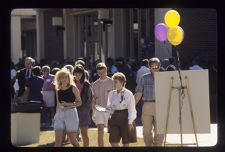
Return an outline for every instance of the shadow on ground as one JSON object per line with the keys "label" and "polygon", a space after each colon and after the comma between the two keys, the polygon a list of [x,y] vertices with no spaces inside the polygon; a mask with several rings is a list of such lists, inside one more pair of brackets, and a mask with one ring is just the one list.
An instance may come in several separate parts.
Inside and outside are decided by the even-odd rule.
{"label": "shadow on ground", "polygon": [[50,143],[39,145],[36,147],[54,147],[54,142]]}

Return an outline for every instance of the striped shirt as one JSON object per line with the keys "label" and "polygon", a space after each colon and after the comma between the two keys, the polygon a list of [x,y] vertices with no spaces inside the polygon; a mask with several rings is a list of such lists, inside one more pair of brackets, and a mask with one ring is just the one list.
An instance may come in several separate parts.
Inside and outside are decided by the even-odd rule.
{"label": "striped shirt", "polygon": [[137,83],[136,92],[141,92],[142,94],[142,99],[145,100],[155,100],[155,90],[154,81],[153,77],[151,73],[150,73],[143,75],[140,80],[138,84]]}

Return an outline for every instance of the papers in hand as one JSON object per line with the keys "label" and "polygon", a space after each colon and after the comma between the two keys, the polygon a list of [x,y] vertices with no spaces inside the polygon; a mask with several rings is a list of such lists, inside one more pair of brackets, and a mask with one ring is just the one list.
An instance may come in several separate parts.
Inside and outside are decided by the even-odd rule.
{"label": "papers in hand", "polygon": [[107,108],[97,105],[95,105],[96,110],[98,111],[110,113],[113,113],[113,110],[111,108],[107,107]]}
{"label": "papers in hand", "polygon": [[101,111],[106,112],[106,108],[103,107],[98,105],[95,105],[95,107],[97,111]]}

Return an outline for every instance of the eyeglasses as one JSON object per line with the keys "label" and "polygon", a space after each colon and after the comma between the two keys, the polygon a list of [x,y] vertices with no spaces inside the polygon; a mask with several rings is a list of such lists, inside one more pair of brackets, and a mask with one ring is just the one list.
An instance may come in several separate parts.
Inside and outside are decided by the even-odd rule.
{"label": "eyeglasses", "polygon": [[153,67],[149,67],[154,70],[156,69],[159,69],[159,66],[151,66]]}

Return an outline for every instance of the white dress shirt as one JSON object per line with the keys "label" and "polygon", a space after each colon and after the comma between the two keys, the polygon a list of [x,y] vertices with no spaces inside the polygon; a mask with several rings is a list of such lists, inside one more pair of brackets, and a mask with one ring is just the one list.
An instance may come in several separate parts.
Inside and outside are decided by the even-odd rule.
{"label": "white dress shirt", "polygon": [[13,86],[15,91],[15,92],[19,90],[19,87],[18,80],[17,78]]}
{"label": "white dress shirt", "polygon": [[15,78],[17,73],[15,69],[11,69],[10,73],[11,75],[11,80],[12,78],[13,80],[14,76]]}
{"label": "white dress shirt", "polygon": [[194,65],[188,68],[191,70],[203,70],[203,68],[198,65]]}
{"label": "white dress shirt", "polygon": [[107,107],[109,107],[113,110],[121,110],[128,109],[128,124],[132,124],[133,122],[136,118],[137,112],[136,113],[135,101],[133,93],[129,90],[125,88],[123,88],[119,93],[115,90],[110,91],[108,96]]}

